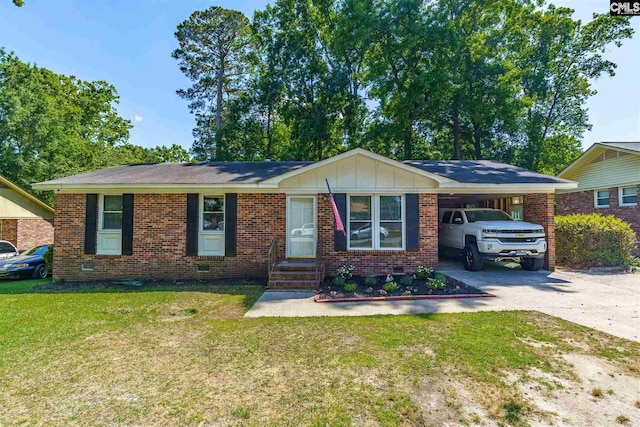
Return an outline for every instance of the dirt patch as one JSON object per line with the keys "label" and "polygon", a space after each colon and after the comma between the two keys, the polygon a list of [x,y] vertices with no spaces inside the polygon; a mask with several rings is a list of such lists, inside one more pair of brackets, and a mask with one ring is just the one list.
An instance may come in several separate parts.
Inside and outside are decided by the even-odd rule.
{"label": "dirt patch", "polygon": [[640,425],[640,409],[635,405],[640,399],[640,384],[637,379],[623,374],[619,368],[597,357],[582,354],[572,353],[564,355],[563,359],[572,366],[572,372],[567,374],[567,378],[562,378],[537,369],[531,369],[525,374],[519,377],[512,375],[510,379],[516,384],[519,390],[538,410],[529,421],[532,426],[554,425],[563,426],[596,426],[619,425],[619,416],[629,420],[627,425]]}
{"label": "dirt patch", "polygon": [[424,378],[411,396],[412,400],[419,406],[424,413],[426,418],[435,426],[451,427],[465,425],[498,426],[496,422],[490,419],[485,408],[481,404],[474,400],[473,395],[463,383],[444,374],[438,373]]}

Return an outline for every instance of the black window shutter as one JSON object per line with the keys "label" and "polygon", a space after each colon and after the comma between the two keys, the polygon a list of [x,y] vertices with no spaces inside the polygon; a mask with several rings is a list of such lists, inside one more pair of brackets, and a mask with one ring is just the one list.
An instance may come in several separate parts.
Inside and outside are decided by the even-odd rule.
{"label": "black window shutter", "polygon": [[122,255],[132,255],[133,249],[134,209],[134,194],[123,194],[123,206],[122,229],[122,245],[121,249]]}
{"label": "black window shutter", "polygon": [[[347,199],[346,194],[342,193],[334,194],[334,199],[340,216],[343,222],[346,231],[348,221],[347,214]],[[341,231],[334,229],[334,249],[337,251],[347,251],[347,239],[345,234]]]}
{"label": "black window shutter", "polygon": [[228,193],[225,197],[225,250],[225,256],[229,256],[232,257],[237,255],[237,194],[233,193]]}
{"label": "black window shutter", "polygon": [[85,224],[85,241],[84,254],[96,254],[97,225],[97,202],[98,194],[86,194]]}
{"label": "black window shutter", "polygon": [[419,239],[420,235],[419,228],[419,198],[418,194],[406,194],[405,198],[406,202],[406,237],[407,241],[406,248],[407,251],[419,251]]}
{"label": "black window shutter", "polygon": [[187,215],[186,234],[186,256],[197,256],[198,252],[198,239],[199,217],[199,194],[195,193],[189,193],[187,196],[187,210],[186,217]]}

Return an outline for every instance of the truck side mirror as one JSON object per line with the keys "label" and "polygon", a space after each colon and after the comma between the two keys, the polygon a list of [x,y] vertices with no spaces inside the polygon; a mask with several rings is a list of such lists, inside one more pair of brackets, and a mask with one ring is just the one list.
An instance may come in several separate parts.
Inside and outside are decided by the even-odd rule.
{"label": "truck side mirror", "polygon": [[463,222],[462,218],[454,218],[453,221],[454,224],[463,224]]}

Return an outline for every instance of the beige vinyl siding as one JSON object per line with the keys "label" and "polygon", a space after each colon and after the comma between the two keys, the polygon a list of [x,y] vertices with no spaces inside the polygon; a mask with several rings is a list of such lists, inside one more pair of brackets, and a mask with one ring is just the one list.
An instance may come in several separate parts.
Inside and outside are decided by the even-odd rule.
{"label": "beige vinyl siding", "polygon": [[609,188],[640,183],[640,155],[629,154],[617,157],[589,163],[575,172],[564,176],[563,178],[576,181],[578,182],[578,188],[574,190],[559,190],[558,193],[563,193],[576,192],[601,188]]}
{"label": "beige vinyl siding", "polygon": [[52,219],[54,214],[41,206],[9,188],[0,188],[0,218],[9,219],[32,219],[37,218]]}

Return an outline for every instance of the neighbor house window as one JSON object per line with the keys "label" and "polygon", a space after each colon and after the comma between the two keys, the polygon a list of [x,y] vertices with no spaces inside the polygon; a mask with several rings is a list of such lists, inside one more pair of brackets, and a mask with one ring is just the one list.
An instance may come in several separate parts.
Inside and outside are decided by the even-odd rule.
{"label": "neighbor house window", "polygon": [[619,206],[637,206],[637,186],[631,186],[629,187],[619,187]]}
{"label": "neighbor house window", "polygon": [[97,245],[97,254],[106,255],[120,255],[122,248],[122,228],[123,206],[123,195],[101,195],[99,205],[99,217]]}
{"label": "neighbor house window", "polygon": [[200,226],[198,246],[198,255],[203,256],[225,256],[225,236],[224,232],[225,214],[225,197],[222,195],[201,195],[200,212]]}
{"label": "neighbor house window", "polygon": [[404,230],[405,226],[404,203],[404,197],[400,195],[355,195],[349,196],[348,211],[348,227],[349,249],[366,249],[399,250],[404,249]]}
{"label": "neighbor house window", "polygon": [[594,195],[595,207],[598,208],[604,208],[609,207],[609,190],[596,190],[594,191]]}

